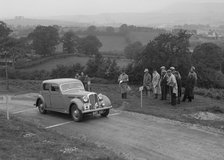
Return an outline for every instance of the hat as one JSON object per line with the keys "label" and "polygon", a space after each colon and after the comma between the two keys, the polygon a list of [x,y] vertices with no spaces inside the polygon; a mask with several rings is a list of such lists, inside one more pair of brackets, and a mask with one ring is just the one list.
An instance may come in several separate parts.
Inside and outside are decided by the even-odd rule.
{"label": "hat", "polygon": [[170,70],[175,70],[175,67],[170,67]]}
{"label": "hat", "polygon": [[162,69],[161,73],[165,73],[168,72],[164,69]]}
{"label": "hat", "polygon": [[145,72],[148,72],[149,70],[147,68],[143,71]]}
{"label": "hat", "polygon": [[168,68],[167,72],[171,72],[170,68],[169,70]]}
{"label": "hat", "polygon": [[165,66],[161,66],[163,67],[160,67],[160,69],[165,69]]}

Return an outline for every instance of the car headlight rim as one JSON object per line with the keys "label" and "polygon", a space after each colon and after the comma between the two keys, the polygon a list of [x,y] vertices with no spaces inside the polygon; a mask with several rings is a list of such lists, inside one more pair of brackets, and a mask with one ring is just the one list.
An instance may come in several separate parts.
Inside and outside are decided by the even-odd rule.
{"label": "car headlight rim", "polygon": [[84,96],[82,97],[83,101],[83,102],[87,103],[89,100],[88,96]]}

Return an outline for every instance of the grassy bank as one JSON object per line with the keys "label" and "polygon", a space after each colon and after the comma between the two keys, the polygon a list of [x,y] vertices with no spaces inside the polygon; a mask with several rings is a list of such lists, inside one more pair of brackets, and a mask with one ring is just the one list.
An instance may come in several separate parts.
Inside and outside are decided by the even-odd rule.
{"label": "grassy bank", "polygon": [[[132,86],[132,91],[128,95],[128,100],[121,100],[120,90],[117,84],[97,84],[93,83],[92,90],[98,93],[102,93],[106,95],[111,99],[113,107],[118,109],[146,114],[152,115],[179,121],[183,122],[187,122],[195,124],[200,124],[217,128],[222,129],[224,128],[224,124],[223,121],[209,120],[195,119],[194,117],[188,116],[200,112],[208,112],[216,114],[224,114],[224,101],[221,97],[217,99],[217,96],[210,96],[219,92],[213,89],[208,90],[204,89],[198,90],[200,89],[195,90],[196,94],[195,98],[192,103],[187,102],[179,104],[175,106],[170,106],[169,100],[163,101],[156,99],[151,95],[150,97],[143,96],[143,108],[140,107],[140,93],[137,86]],[[33,92],[39,92],[40,85],[40,81],[18,81],[14,80],[10,82],[10,94],[17,94]],[[5,83],[1,82],[0,85],[0,89],[3,94],[3,89],[1,89]]]}
{"label": "grassy bank", "polygon": [[10,160],[14,159],[19,160],[31,159],[35,160],[39,159],[56,160],[89,160],[105,160],[105,159],[109,160],[122,159],[115,154],[111,151],[105,148],[97,146],[96,145],[74,137],[70,138],[64,136],[54,132],[46,130],[42,128],[38,128],[34,125],[17,118],[13,117],[8,121],[5,116],[1,112],[0,117],[0,131],[1,129],[0,136],[0,159],[5,160]]}

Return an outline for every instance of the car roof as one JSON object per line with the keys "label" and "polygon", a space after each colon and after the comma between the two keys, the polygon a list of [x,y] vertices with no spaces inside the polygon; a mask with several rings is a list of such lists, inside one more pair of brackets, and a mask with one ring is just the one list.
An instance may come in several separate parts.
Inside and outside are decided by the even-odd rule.
{"label": "car roof", "polygon": [[71,78],[60,78],[58,79],[53,79],[45,80],[41,83],[52,83],[60,85],[61,84],[72,82],[77,82],[81,83],[81,81],[77,79]]}

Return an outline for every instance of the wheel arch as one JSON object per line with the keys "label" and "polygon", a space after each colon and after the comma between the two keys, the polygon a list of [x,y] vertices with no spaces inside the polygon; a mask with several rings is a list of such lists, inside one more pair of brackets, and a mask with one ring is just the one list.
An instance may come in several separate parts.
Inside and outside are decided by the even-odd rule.
{"label": "wheel arch", "polygon": [[78,107],[79,110],[82,111],[83,111],[82,106],[83,108],[83,102],[81,100],[77,99],[72,99],[70,104],[69,107],[69,114],[71,114],[71,109],[74,104],[77,108]]}
{"label": "wheel arch", "polygon": [[109,98],[105,95],[102,95],[103,100],[106,106],[111,106],[111,102]]}
{"label": "wheel arch", "polygon": [[39,95],[36,101],[36,104],[35,104],[37,108],[39,101],[42,101],[45,106],[45,102],[43,96]]}

